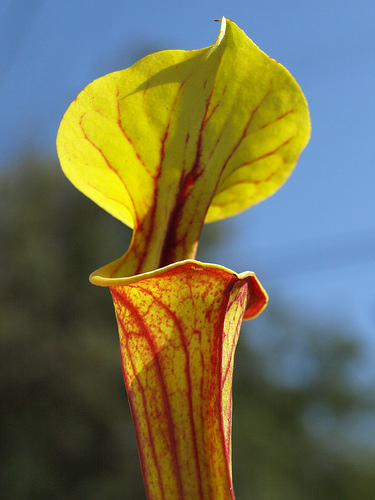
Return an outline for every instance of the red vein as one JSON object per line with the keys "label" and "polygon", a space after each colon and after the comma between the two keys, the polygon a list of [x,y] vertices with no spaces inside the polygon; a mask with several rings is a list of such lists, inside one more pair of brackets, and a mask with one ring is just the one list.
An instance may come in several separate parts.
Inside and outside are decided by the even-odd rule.
{"label": "red vein", "polygon": [[[173,432],[174,427],[173,426],[172,416],[167,393],[158,356],[152,339],[149,334],[147,327],[134,306],[122,295],[118,294],[116,290],[112,288],[111,291],[120,302],[124,301],[128,309],[133,315],[136,322],[143,333],[143,336],[147,341],[153,354],[154,365],[158,377],[163,398],[165,412],[168,422],[168,430],[170,441],[173,444],[171,452],[173,458],[175,469],[175,476],[177,480],[179,494],[179,498],[183,498],[183,488],[176,448],[176,439]],[[145,414],[147,421],[148,428],[151,430],[151,425],[149,421],[145,395],[144,390],[138,379],[139,385],[144,403]],[[156,467],[158,471],[159,482],[162,490],[163,490],[161,475],[161,473],[158,460],[156,458]],[[154,445],[153,439],[150,439],[153,455],[155,452],[154,460],[156,457],[156,451]],[[121,325],[125,334],[126,331],[125,326],[120,318]],[[133,359],[131,354],[128,350],[130,359]],[[150,432],[150,437],[152,436],[152,432]]]}
{"label": "red vein", "polygon": [[[277,147],[273,150],[250,161],[243,164],[240,168],[243,166],[249,165],[253,163],[261,160],[267,157],[271,156],[277,152],[281,149],[286,145],[292,141],[292,140],[297,136],[293,135],[282,143]],[[237,170],[238,169],[234,169],[232,172],[232,173]]]}
{"label": "red vein", "polygon": [[290,109],[281,115],[272,120],[271,120],[268,122],[259,127],[258,131],[259,130],[263,129],[276,122],[282,119],[288,115],[292,113],[294,113],[294,109]]}
{"label": "red vein", "polygon": [[[138,387],[141,395],[144,411],[144,415],[148,432],[152,455],[158,477],[158,481],[160,489],[164,497],[164,488],[161,471],[158,463],[157,454],[155,448],[155,444],[152,438],[152,427],[149,419],[149,415],[147,409],[147,398],[145,394],[144,387],[138,382]],[[134,313],[136,323],[144,331],[145,327],[141,319],[130,303],[126,299],[122,294],[118,293],[116,289],[111,288],[111,291],[114,301],[120,302],[124,302],[130,311]],[[142,446],[141,437],[138,418],[133,418],[134,422],[138,444],[139,451],[143,458],[145,458],[144,451],[144,446]],[[116,310],[116,315],[120,328],[124,334],[122,340],[125,342],[128,338],[124,323]],[[123,356],[121,356],[123,370],[127,391],[131,398],[131,387],[130,387],[124,363]],[[128,359],[129,359],[133,369],[133,373],[136,373],[136,369],[133,361],[132,354],[129,349],[127,341],[126,344],[126,348],[128,355]],[[141,459],[141,463],[144,477],[146,477],[147,469],[144,468],[144,460]],[[148,486],[147,480],[145,481],[146,489]],[[132,410],[133,415],[135,416]]]}
{"label": "red vein", "polygon": [[[224,424],[222,416],[223,414],[223,402],[222,397],[219,397],[219,412],[221,424],[221,434],[223,447],[226,451],[225,457],[225,461],[228,481],[231,483],[231,473],[229,464],[230,442],[226,440],[226,437],[224,431]],[[218,387],[220,387],[220,396],[222,396],[222,371],[223,349],[223,337],[221,334],[220,351],[220,368],[218,371]],[[232,278],[228,285],[223,293],[223,298],[230,296],[230,294],[233,288],[236,278]],[[224,330],[224,325],[227,309],[222,308],[220,323],[221,332],[225,331]],[[234,500],[233,489],[230,487],[231,495]],[[232,423],[228,421],[228,425]]]}
{"label": "red vein", "polygon": [[[208,114],[213,94],[216,86],[213,84],[208,98],[206,102],[205,112],[200,125],[196,147],[196,154],[190,172],[184,176],[182,171],[179,186],[179,190],[176,199],[175,204],[168,223],[164,246],[160,260],[160,265],[166,265],[173,261],[174,256],[171,250],[178,247],[185,238],[187,231],[183,234],[181,238],[177,239],[177,229],[180,224],[184,205],[193,185],[194,185],[204,171],[201,161],[201,153],[203,132],[206,125],[213,115],[222,101],[219,101]],[[224,96],[229,80],[225,86],[222,93]],[[212,199],[215,193],[213,189],[211,199]],[[186,137],[185,144],[187,144],[188,137]],[[205,88],[207,81],[204,82],[204,88]],[[199,237],[199,230],[197,237]]]}
{"label": "red vein", "polygon": [[153,177],[152,173],[149,170],[145,162],[141,156],[135,145],[133,141],[126,132],[122,124],[121,115],[120,104],[119,95],[120,91],[118,90],[116,95],[117,103],[117,108],[118,116],[117,123],[124,136],[129,143],[132,147],[135,153],[137,158],[150,176]]}
{"label": "red vein", "polygon": [[[214,107],[211,112],[209,116],[207,116],[207,114],[210,103],[213,93],[215,89],[215,81],[212,86],[211,92],[208,101],[206,109],[205,123],[207,123],[212,117],[214,113],[220,104],[221,102],[220,100]],[[226,92],[230,80],[229,78],[226,82],[221,94],[222,94],[223,97]],[[237,60],[237,56],[235,56],[232,61],[232,64],[230,69],[229,72],[231,74],[233,68],[234,68],[236,60]],[[219,64],[219,65],[216,72],[218,74],[222,61],[220,57]]]}
{"label": "red vein", "polygon": [[194,419],[194,411],[192,391],[192,387],[190,363],[189,351],[186,343],[186,339],[184,333],[184,329],[176,315],[170,308],[159,299],[149,290],[144,288],[138,284],[137,288],[146,294],[152,297],[153,301],[163,308],[170,316],[173,320],[178,330],[182,346],[184,351],[186,363],[185,372],[186,380],[188,385],[189,415],[195,459],[195,463],[200,493],[200,497],[203,498],[202,483],[202,477],[201,473],[197,439],[197,434]]}
{"label": "red vein", "polygon": [[[220,141],[225,129],[225,127],[223,127],[220,134],[219,134],[215,143],[208,157],[210,160],[217,146]],[[216,111],[216,108],[221,104],[222,100],[222,98],[215,106],[213,111],[207,120],[207,122],[210,120],[212,116],[214,111]],[[222,96],[224,96],[230,80],[227,80],[227,81],[222,92]],[[237,92],[237,96],[240,92],[242,87],[239,87]],[[234,58],[231,69],[232,68],[234,67],[234,63],[236,58]],[[250,71],[250,69],[249,68],[247,74],[248,75]],[[271,88],[272,83],[272,79],[270,85]],[[213,88],[212,91],[214,89],[214,85],[213,84]],[[235,107],[235,106],[236,105],[232,106]]]}
{"label": "red vein", "polygon": [[273,150],[265,154],[252,159],[248,162],[242,164],[234,169],[224,178],[221,181],[223,188],[221,191],[217,191],[216,195],[223,190],[227,190],[230,186],[235,185],[241,183],[250,183],[257,184],[267,182],[277,171],[272,172],[266,179],[260,180],[253,180],[249,179],[249,180],[236,181],[229,185],[224,186],[227,179],[231,177],[233,173],[244,167],[252,164],[256,162],[264,159],[275,154],[286,145],[292,141],[295,137],[297,136],[293,135],[282,143],[277,147]]}
{"label": "red vein", "polygon": [[241,136],[235,145],[225,161],[221,170],[221,174],[223,173],[229,161],[233,156],[238,149],[244,138],[246,137],[248,129],[254,117],[265,100],[271,93],[272,80],[271,80],[269,85],[269,89],[268,90],[258,104],[252,111],[249,118],[246,123],[243,131]]}
{"label": "red vein", "polygon": [[93,147],[98,151],[104,160],[108,167],[118,178],[127,192],[132,204],[137,224],[139,223],[138,216],[135,205],[134,200],[129,191],[124,181],[117,170],[110,162],[100,147],[95,144],[87,135],[85,131],[83,126],[82,121],[85,115],[84,113],[80,119],[79,124],[84,136],[85,140],[87,140],[91,145]]}
{"label": "red vein", "polygon": [[[183,173],[182,171],[180,180],[179,191],[176,197],[174,207],[170,214],[166,229],[166,233],[160,255],[158,268],[166,265],[165,262],[169,263],[169,252],[170,248],[176,248],[173,244],[175,240],[175,233],[179,223],[179,218],[178,214],[181,197],[184,191],[184,183],[188,181],[188,177],[184,179]],[[169,118],[164,135],[161,139],[160,156],[158,177],[162,177],[163,164],[165,157],[165,147],[169,132],[175,108],[182,90],[182,89],[188,79],[182,82],[173,101]],[[164,204],[165,200],[161,200],[157,193],[158,189],[156,185],[155,192],[155,198],[157,202],[153,207],[153,211],[151,215],[151,222],[146,243],[150,242],[152,236],[156,213],[159,203]],[[185,140],[185,144],[187,144],[188,139],[186,136]]]}

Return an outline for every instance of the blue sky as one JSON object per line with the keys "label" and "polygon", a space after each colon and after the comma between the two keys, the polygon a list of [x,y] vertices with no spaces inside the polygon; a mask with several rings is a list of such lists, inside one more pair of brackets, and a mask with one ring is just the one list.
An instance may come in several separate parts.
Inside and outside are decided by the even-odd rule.
{"label": "blue sky", "polygon": [[218,35],[219,23],[212,22],[223,15],[235,21],[260,48],[289,69],[301,86],[309,103],[312,121],[312,138],[290,180],[275,196],[229,222],[226,226],[232,241],[218,246],[211,259],[238,271],[254,270],[271,295],[279,297],[313,322],[317,318],[332,319],[353,328],[367,343],[370,364],[375,365],[375,167],[375,97],[375,9],[373,1],[278,1],[265,0],[165,2],[112,0],[3,0],[0,4],[0,165],[10,167],[17,158],[29,151],[55,155],[55,137],[61,117],[72,100],[92,80],[109,72],[127,67],[147,51],[169,48],[195,49],[211,45]]}

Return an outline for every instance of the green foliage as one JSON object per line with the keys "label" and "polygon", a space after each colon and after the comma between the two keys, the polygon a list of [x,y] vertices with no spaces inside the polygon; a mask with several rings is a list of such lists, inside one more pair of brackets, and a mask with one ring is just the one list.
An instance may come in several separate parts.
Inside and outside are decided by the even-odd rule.
{"label": "green foliage", "polygon": [[[108,500],[145,498],[135,439],[123,382],[113,308],[109,294],[89,284],[88,276],[91,271],[121,254],[128,246],[131,234],[124,226],[86,199],[65,181],[57,164],[39,164],[28,161],[19,168],[2,172],[0,186],[0,251],[1,255],[0,278],[0,399],[0,498],[26,500],[74,499],[81,500],[96,498]],[[372,451],[347,441],[345,421],[357,411],[374,411],[373,403],[351,385],[349,369],[358,358],[358,348],[340,333],[322,332],[271,308],[256,321],[246,325],[236,355],[234,393],[233,472],[237,499],[278,500],[356,499],[375,498],[375,459]],[[201,246],[208,244],[203,235]]]}

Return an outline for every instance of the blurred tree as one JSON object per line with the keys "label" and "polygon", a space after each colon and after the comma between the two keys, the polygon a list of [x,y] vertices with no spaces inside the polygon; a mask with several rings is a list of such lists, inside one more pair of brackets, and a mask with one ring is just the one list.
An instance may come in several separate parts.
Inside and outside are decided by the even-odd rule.
{"label": "blurred tree", "polygon": [[[54,162],[28,159],[16,168],[1,172],[0,193],[0,363],[0,498],[23,500],[145,499],[134,434],[122,378],[116,324],[108,291],[91,286],[87,279],[90,272],[125,252],[132,233],[71,187]],[[345,424],[350,416],[365,411],[374,412],[373,403],[352,385],[348,371],[359,356],[358,349],[340,333],[327,335],[270,307],[268,312],[244,328],[236,355],[234,394],[234,481],[237,499],[277,500],[290,499],[375,499],[375,460],[373,451],[358,444],[355,448],[345,437]],[[204,231],[201,245],[207,245],[219,235],[222,225],[211,225]]]}
{"label": "blurred tree", "polygon": [[125,250],[129,242],[130,232],[74,190],[60,173],[57,163],[40,165],[27,161],[19,169],[3,172],[1,183],[1,225],[0,229],[1,271],[0,307],[1,327],[1,466],[0,497],[19,499],[93,499],[143,498],[143,488],[129,410],[124,392],[114,315],[110,299],[105,290],[91,286],[88,281],[89,272]]}
{"label": "blurred tree", "polygon": [[[236,352],[236,380],[234,392],[234,467],[234,482],[238,499],[255,498],[259,500],[313,499],[326,500],[331,499],[350,500],[375,498],[375,443],[372,429],[367,430],[367,444],[351,441],[351,431],[358,415],[369,416],[375,424],[375,410],[373,394],[368,394],[355,383],[354,377],[361,359],[360,345],[354,342],[348,334],[335,327],[317,327],[271,304],[267,311],[253,323],[245,323],[242,333],[242,344]],[[244,350],[242,345],[247,341],[249,348]]]}

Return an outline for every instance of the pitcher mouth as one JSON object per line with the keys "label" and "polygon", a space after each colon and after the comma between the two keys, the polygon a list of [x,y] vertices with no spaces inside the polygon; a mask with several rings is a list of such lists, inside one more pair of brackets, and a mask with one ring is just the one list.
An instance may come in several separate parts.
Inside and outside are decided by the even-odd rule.
{"label": "pitcher mouth", "polygon": [[231,275],[236,279],[240,281],[248,279],[251,280],[252,287],[252,296],[249,301],[245,314],[244,319],[252,319],[259,315],[265,308],[268,302],[268,296],[262,285],[261,285],[254,272],[249,271],[240,273],[239,274],[223,266],[210,263],[205,263],[195,260],[187,259],[152,271],[127,277],[110,277],[105,271],[111,264],[103,267],[93,272],[90,276],[90,282],[96,286],[107,287],[113,287],[124,286],[154,278],[182,267],[187,268],[193,273],[198,273],[208,269],[216,270]]}

